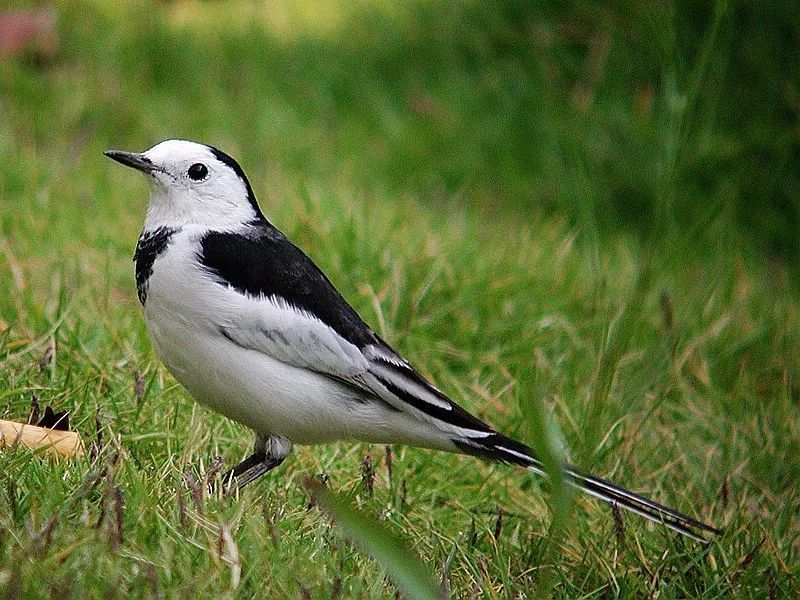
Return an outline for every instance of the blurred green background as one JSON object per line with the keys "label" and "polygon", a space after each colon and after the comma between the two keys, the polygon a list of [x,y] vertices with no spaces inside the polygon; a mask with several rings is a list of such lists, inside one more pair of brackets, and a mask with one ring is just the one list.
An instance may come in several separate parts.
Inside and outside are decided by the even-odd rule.
{"label": "blurred green background", "polygon": [[65,2],[56,4],[58,44],[50,53],[26,52],[1,62],[0,135],[5,191],[18,192],[26,176],[9,168],[24,152],[76,162],[93,161],[105,147],[145,148],[166,137],[186,137],[216,143],[241,159],[257,179],[281,176],[318,186],[345,185],[356,191],[409,192],[436,204],[450,200],[487,205],[489,212],[557,213],[576,223],[590,211],[602,231],[621,229],[642,235],[664,216],[694,245],[720,243],[711,223],[732,222],[739,242],[785,264],[794,264],[800,238],[800,29],[793,1],[758,4],[747,2],[483,2],[475,1],[279,3],[235,2]]}
{"label": "blurred green background", "polygon": [[[800,306],[797,279],[800,209],[800,26],[796,2],[547,2],[410,0],[406,2],[70,1],[3,3],[0,12],[0,148],[0,418],[25,420],[33,395],[71,414],[72,423],[94,450],[93,462],[53,463],[19,452],[0,452],[0,591],[16,596],[314,597],[395,597],[383,568],[341,540],[310,505],[303,478],[324,472],[332,488],[403,536],[455,597],[522,598],[533,589],[561,597],[790,597],[800,590]],[[579,498],[571,506],[537,492],[540,480],[514,470],[444,454],[346,444],[297,449],[292,459],[233,503],[211,495],[198,505],[190,487],[220,455],[230,465],[250,451],[248,431],[195,405],[161,367],[149,344],[136,298],[131,259],[147,201],[143,180],[101,156],[104,149],[142,150],[175,136],[211,143],[239,159],[267,215],[315,260],[373,327],[452,397],[499,429],[534,444],[542,439],[529,414],[541,404],[563,436],[570,461],[725,529],[707,548],[685,543],[632,517],[619,530],[607,506]],[[84,484],[95,466],[104,468],[102,483],[88,490]],[[567,523],[549,547],[548,523]],[[27,10],[39,15],[33,28],[20,26]],[[369,459],[376,487],[366,486]]]}

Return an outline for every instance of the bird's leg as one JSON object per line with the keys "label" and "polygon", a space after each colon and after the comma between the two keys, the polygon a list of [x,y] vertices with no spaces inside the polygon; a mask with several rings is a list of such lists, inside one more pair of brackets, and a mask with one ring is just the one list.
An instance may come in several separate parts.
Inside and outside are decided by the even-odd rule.
{"label": "bird's leg", "polygon": [[254,481],[283,462],[290,453],[292,448],[292,443],[288,439],[277,436],[264,436],[257,434],[253,453],[243,461],[225,473],[222,478],[224,491],[226,496]]}

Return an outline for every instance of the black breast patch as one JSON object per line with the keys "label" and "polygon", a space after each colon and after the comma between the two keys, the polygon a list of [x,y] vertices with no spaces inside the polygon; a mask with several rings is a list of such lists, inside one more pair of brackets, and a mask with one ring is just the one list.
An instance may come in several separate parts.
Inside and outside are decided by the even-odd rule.
{"label": "black breast patch", "polygon": [[280,298],[292,306],[305,311],[317,318],[359,348],[377,341],[377,336],[363,321],[316,265],[307,256],[276,229],[265,222],[252,225],[242,233],[224,232],[210,232],[201,239],[202,252],[199,260],[217,279],[221,285],[230,286],[242,294]]}
{"label": "black breast patch", "polygon": [[148,279],[152,274],[152,270],[155,260],[167,247],[170,238],[177,230],[166,227],[160,227],[154,230],[145,231],[140,235],[133,259],[135,261],[137,294],[142,305],[146,303]]}

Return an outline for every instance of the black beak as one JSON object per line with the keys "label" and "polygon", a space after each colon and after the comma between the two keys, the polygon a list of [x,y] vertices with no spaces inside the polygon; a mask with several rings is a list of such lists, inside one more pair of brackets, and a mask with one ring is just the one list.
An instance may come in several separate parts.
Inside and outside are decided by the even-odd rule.
{"label": "black beak", "polygon": [[149,159],[142,154],[138,153],[128,152],[122,151],[110,150],[104,152],[104,155],[122,164],[149,174],[156,170],[159,170]]}

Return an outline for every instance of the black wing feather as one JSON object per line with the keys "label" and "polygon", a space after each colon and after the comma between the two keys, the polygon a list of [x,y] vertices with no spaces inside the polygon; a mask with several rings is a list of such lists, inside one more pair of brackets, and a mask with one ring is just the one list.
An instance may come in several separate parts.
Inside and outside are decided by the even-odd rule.
{"label": "black wing feather", "polygon": [[[484,435],[453,437],[452,442],[463,451],[487,459],[515,463],[542,473],[543,468],[529,447],[494,431],[487,425],[453,402],[431,384],[398,355],[366,324],[316,265],[298,248],[264,219],[259,219],[240,232],[209,232],[202,239],[199,260],[221,285],[230,286],[240,293],[253,296],[276,297],[313,316],[371,357],[369,371],[388,392],[403,403],[433,419],[461,428],[478,432]],[[708,525],[601,479],[583,473],[566,465],[567,480],[583,491],[667,526],[692,538],[706,541],[702,532],[717,532]],[[412,393],[415,387],[422,392],[433,395],[438,404],[432,403]],[[363,382],[343,380],[335,374],[322,371],[325,375],[363,389]],[[380,396],[375,390],[371,390],[379,400]]]}
{"label": "black wing feather", "polygon": [[378,341],[377,335],[363,321],[318,267],[280,232],[265,221],[248,226],[243,232],[209,232],[201,240],[202,253],[199,258],[201,263],[218,278],[219,283],[230,286],[242,294],[281,298],[291,305],[312,315],[330,327],[346,340],[359,348]]}
{"label": "black wing feather", "polygon": [[[384,371],[372,367],[370,371],[388,392],[404,403],[430,417],[451,425],[475,431],[490,432],[491,428],[448,398],[417,372],[370,328],[347,302],[321,270],[279,231],[266,221],[259,220],[238,232],[209,232],[201,240],[201,253],[199,260],[221,285],[229,286],[240,293],[253,296],[276,297],[320,320],[349,342],[362,350],[369,346],[381,349],[381,355],[372,359],[374,367],[383,367]],[[438,406],[414,395],[404,384],[411,384],[432,395],[444,406]],[[380,398],[376,390],[366,389]],[[337,379],[335,374],[321,372]],[[348,382],[357,385],[361,386],[361,382]]]}

